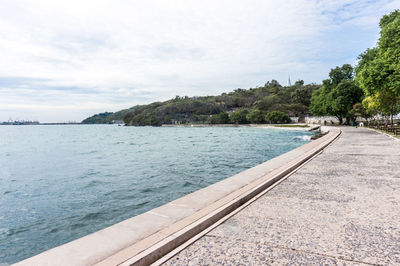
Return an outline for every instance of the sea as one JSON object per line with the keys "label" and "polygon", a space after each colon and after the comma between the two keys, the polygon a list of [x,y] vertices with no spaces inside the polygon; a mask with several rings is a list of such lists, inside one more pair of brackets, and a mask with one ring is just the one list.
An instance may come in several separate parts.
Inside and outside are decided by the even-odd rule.
{"label": "sea", "polygon": [[20,125],[18,126],[0,126],[0,265],[14,263],[142,213],[250,168],[298,147],[310,141],[312,133],[305,131],[243,127],[131,127],[112,125]]}

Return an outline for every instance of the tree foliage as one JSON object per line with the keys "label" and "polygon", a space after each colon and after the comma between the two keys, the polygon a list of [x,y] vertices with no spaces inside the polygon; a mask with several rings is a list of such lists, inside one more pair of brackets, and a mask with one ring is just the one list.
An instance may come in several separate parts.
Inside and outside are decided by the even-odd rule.
{"label": "tree foliage", "polygon": [[229,122],[229,114],[225,112],[221,112],[218,116],[219,120],[219,123],[224,124],[228,124]]}
{"label": "tree foliage", "polygon": [[265,122],[265,116],[260,110],[256,109],[248,113],[246,117],[249,122],[252,123],[257,124]]}
{"label": "tree foliage", "polygon": [[267,122],[275,124],[280,123],[290,123],[291,121],[290,117],[285,113],[284,112],[276,111],[272,111],[267,114],[266,117]]}
{"label": "tree foliage", "polygon": [[82,123],[89,124],[101,123],[105,123],[110,122],[109,117],[114,113],[110,112],[103,112],[105,113],[100,113],[92,116],[82,121]]}
{"label": "tree foliage", "polygon": [[248,123],[247,116],[249,112],[248,110],[244,109],[243,110],[239,110],[235,112],[230,115],[230,120],[232,123],[243,124]]}
{"label": "tree foliage", "polygon": [[347,123],[349,123],[351,119],[354,119],[350,111],[355,103],[361,102],[363,95],[363,91],[355,84],[352,65],[344,64],[343,66],[332,69],[329,74],[329,79],[324,80],[322,87],[314,92],[311,99],[310,110],[315,115],[329,115],[336,116],[341,124],[345,117]]}
{"label": "tree foliage", "polygon": [[400,98],[400,11],[396,10],[388,14],[383,16],[380,21],[379,25],[381,29],[380,36],[377,47],[368,49],[358,57],[359,61],[355,69],[356,73],[356,82],[364,91],[368,99],[363,104],[370,112],[374,112],[393,117],[393,114],[399,112]]}
{"label": "tree foliage", "polygon": [[361,103],[358,103],[354,104],[352,109],[350,110],[350,114],[354,117],[361,117],[365,119],[366,121],[373,116],[373,113],[369,112],[367,108]]}

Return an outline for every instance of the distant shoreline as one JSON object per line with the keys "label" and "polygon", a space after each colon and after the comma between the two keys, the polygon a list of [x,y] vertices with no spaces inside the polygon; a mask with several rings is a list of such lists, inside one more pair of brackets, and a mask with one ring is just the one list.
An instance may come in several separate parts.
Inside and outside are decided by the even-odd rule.
{"label": "distant shoreline", "polygon": [[30,126],[35,125],[33,126],[50,125],[87,125],[89,124],[77,123],[16,123],[0,123],[0,126]]}

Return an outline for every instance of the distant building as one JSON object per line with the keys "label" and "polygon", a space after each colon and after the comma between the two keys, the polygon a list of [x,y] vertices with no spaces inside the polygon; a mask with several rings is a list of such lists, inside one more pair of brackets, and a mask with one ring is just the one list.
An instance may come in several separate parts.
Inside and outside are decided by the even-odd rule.
{"label": "distant building", "polygon": [[291,84],[290,75],[289,74],[288,79],[287,85],[288,87],[293,86]]}

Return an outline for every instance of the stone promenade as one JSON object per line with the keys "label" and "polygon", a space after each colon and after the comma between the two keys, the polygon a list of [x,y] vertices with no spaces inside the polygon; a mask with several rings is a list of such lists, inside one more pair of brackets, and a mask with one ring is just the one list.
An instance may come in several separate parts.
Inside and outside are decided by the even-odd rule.
{"label": "stone promenade", "polygon": [[317,265],[400,265],[400,142],[367,129],[343,127],[343,134],[330,146],[283,182],[167,261],[167,265],[283,265],[288,264]]}

